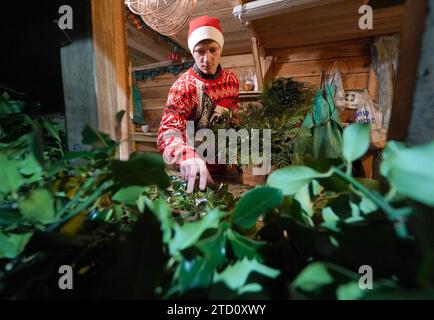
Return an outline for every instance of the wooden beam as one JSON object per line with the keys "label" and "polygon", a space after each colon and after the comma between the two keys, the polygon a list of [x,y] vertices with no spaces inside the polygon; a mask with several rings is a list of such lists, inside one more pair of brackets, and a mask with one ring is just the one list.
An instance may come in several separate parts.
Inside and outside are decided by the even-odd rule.
{"label": "wooden beam", "polygon": [[255,68],[256,75],[258,84],[258,90],[262,90],[264,81],[262,71],[259,53],[257,43],[256,37],[252,37],[251,39],[252,43],[252,51],[254,60]]}
{"label": "wooden beam", "polygon": [[131,31],[134,35],[140,39],[144,36],[143,40],[144,39],[150,39],[157,43],[171,53],[172,49],[172,45],[165,41],[160,41],[160,36],[155,30],[144,27],[143,26],[140,30],[138,29],[128,21],[127,26],[126,24],[127,30]]}
{"label": "wooden beam", "polygon": [[282,14],[297,11],[340,2],[346,1],[348,0],[294,0],[290,1],[282,0],[259,0],[241,5],[236,6],[233,10],[233,15],[237,17],[242,21],[251,21]]}
{"label": "wooden beam", "polygon": [[[431,6],[433,2],[432,0],[407,0],[405,5],[404,16],[404,23],[402,37],[400,46],[399,63],[393,105],[388,134],[388,140],[406,141],[408,133],[410,121],[413,109],[414,92],[421,53],[421,46],[424,33],[427,10],[427,1],[430,1]],[[431,101],[425,101],[426,104]]]}
{"label": "wooden beam", "polygon": [[143,54],[159,61],[166,61],[171,51],[167,48],[160,42],[156,41],[150,37],[135,28],[131,25],[127,23],[128,37],[127,42],[128,46],[143,53]]}
{"label": "wooden beam", "polygon": [[178,62],[166,61],[155,63],[145,65],[132,68],[133,71],[138,71],[149,70],[157,68],[164,67],[172,65],[177,65],[186,63],[195,61],[191,59],[190,59],[183,62]]}
{"label": "wooden beam", "polygon": [[128,113],[129,100],[131,97],[131,90],[128,83],[128,61],[125,28],[125,7],[123,1],[119,0],[92,0],[92,17],[94,50],[96,63],[96,76],[97,98],[99,129],[104,132],[110,134],[111,138],[120,141],[119,152],[120,159],[127,159],[130,153],[129,132],[129,122],[128,115],[124,117],[119,128],[117,125],[116,114],[120,111],[124,111]]}

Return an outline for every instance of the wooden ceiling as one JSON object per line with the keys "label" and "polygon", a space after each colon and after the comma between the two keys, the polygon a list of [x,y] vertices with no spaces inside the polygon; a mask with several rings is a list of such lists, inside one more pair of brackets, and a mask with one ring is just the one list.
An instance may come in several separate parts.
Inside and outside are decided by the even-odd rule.
{"label": "wooden ceiling", "polygon": [[374,10],[374,23],[373,30],[361,30],[358,26],[358,21],[362,15],[358,13],[360,6],[367,3],[367,0],[342,0],[338,2],[320,4],[315,7],[298,10],[257,20],[251,22],[258,38],[266,49],[288,48],[292,47],[334,42],[354,39],[367,38],[401,31],[403,15],[403,5],[393,5],[403,1],[389,1],[387,7],[383,5],[384,8]]}
{"label": "wooden ceiling", "polygon": [[[237,19],[232,16],[233,5],[233,1],[229,0],[197,0],[197,4],[192,19],[203,15],[207,15],[215,17],[219,19],[224,34],[225,40],[223,55],[229,55],[247,53],[252,52],[251,41],[252,32]],[[170,47],[166,42],[159,40],[155,32],[153,37],[148,31],[147,34],[138,30],[127,21],[127,34],[129,55],[134,66],[143,65],[157,62],[166,61],[170,52]],[[188,24],[178,33],[170,38],[174,41],[188,52],[187,44]]]}

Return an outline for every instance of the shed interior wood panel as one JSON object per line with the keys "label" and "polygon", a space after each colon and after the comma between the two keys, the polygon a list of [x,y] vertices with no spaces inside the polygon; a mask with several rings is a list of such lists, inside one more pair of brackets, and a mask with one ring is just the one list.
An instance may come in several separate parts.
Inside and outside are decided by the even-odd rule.
{"label": "shed interior wood panel", "polygon": [[274,16],[252,21],[252,24],[259,38],[266,49],[285,48],[327,43],[353,39],[368,38],[379,35],[402,31],[403,19],[404,5],[400,5],[374,10],[374,25],[372,30],[360,30],[358,23],[361,16],[358,12],[359,7],[365,3],[365,0],[346,0],[339,3],[321,5],[316,7]]}

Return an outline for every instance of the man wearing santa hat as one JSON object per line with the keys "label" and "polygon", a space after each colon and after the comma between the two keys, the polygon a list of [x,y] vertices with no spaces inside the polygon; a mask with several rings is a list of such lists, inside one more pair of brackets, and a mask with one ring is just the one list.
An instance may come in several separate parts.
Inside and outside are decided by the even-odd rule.
{"label": "man wearing santa hat", "polygon": [[193,192],[196,178],[199,175],[199,189],[204,190],[208,182],[212,181],[206,162],[197,154],[193,146],[189,145],[186,140],[186,121],[194,121],[195,129],[209,128],[215,119],[224,112],[236,109],[238,102],[239,84],[237,76],[233,73],[220,67],[220,61],[224,43],[224,38],[218,19],[206,16],[191,21],[189,26],[188,45],[195,62],[194,66],[180,76],[170,89],[166,105],[158,133],[158,148],[162,153],[166,163],[179,165],[181,177],[188,181],[187,188],[188,193]]}

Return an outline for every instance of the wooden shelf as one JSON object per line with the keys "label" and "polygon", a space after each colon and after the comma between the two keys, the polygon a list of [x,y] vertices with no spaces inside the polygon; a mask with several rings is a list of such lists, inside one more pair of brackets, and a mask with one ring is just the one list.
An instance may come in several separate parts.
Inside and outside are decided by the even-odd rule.
{"label": "wooden shelf", "polygon": [[133,141],[142,142],[157,143],[157,132],[150,132],[146,133],[140,132],[133,132],[131,136],[131,138]]}
{"label": "wooden shelf", "polygon": [[249,99],[257,99],[262,93],[262,91],[239,91],[239,98],[240,100]]}

